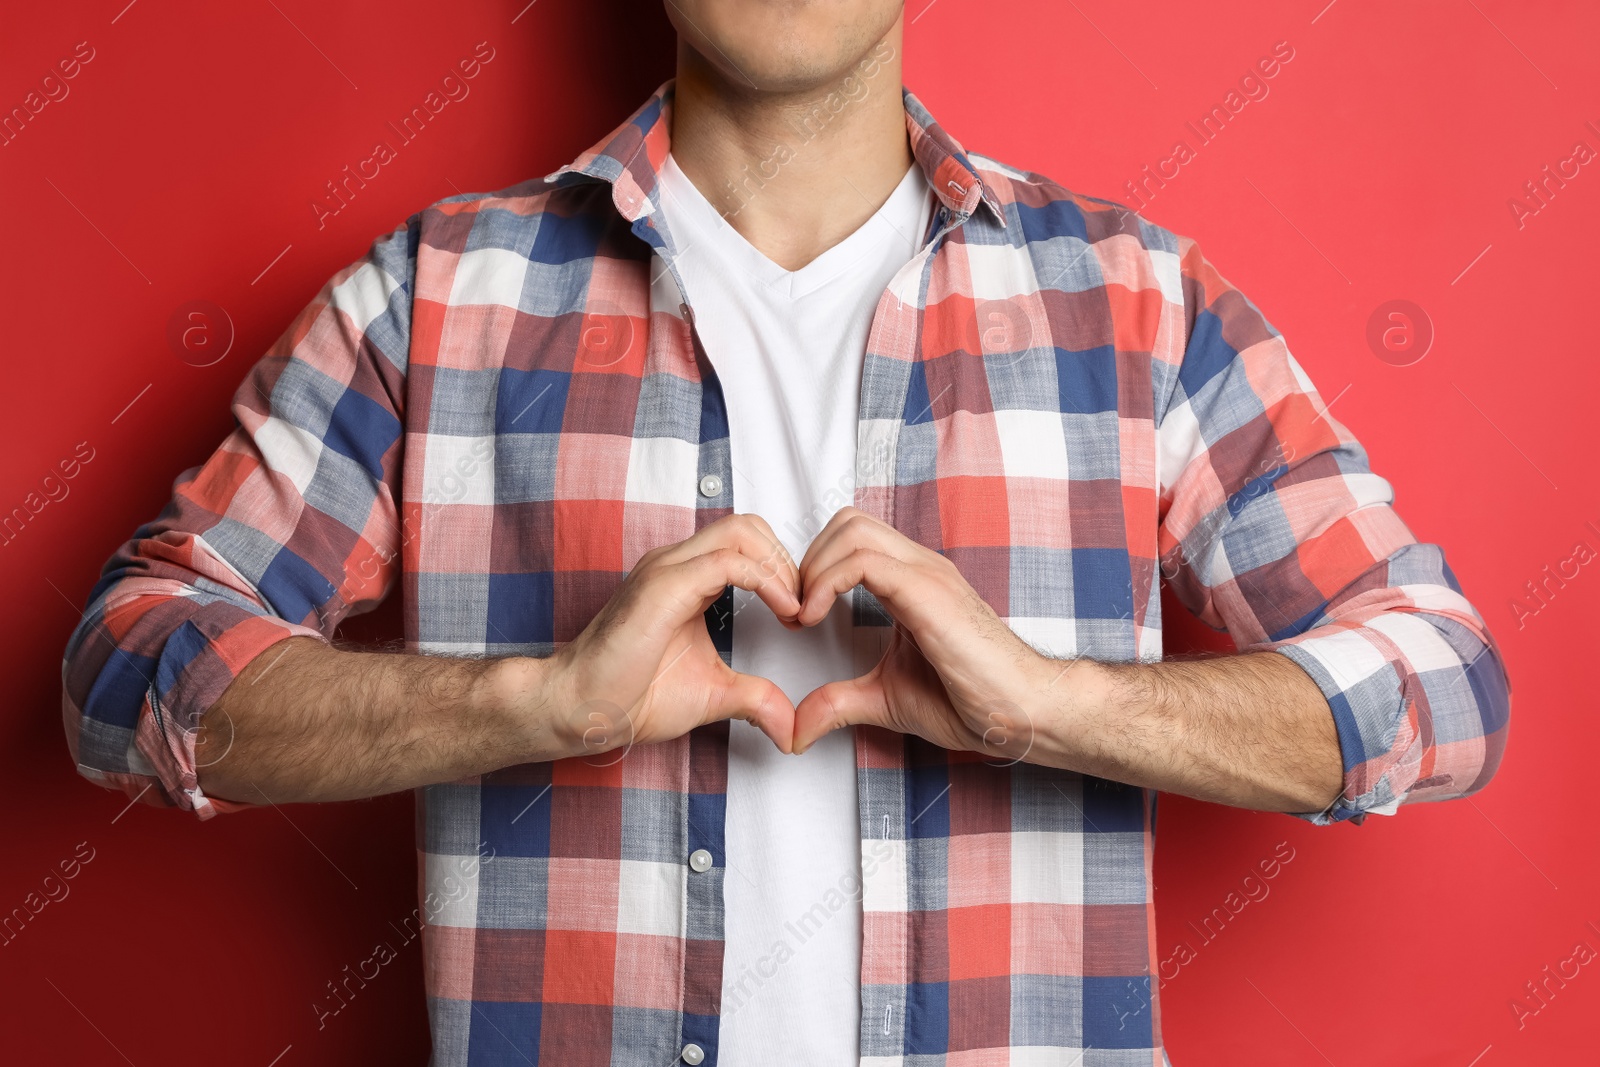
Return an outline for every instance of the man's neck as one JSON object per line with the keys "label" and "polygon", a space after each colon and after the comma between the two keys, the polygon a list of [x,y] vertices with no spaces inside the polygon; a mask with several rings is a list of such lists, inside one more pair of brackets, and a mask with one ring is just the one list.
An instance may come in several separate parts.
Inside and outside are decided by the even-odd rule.
{"label": "man's neck", "polygon": [[859,228],[887,200],[912,163],[901,91],[901,27],[898,23],[849,73],[831,84],[799,93],[768,93],[729,80],[698,53],[680,43],[671,133],[671,152],[680,169],[744,238],[770,259],[789,270],[797,270]]}

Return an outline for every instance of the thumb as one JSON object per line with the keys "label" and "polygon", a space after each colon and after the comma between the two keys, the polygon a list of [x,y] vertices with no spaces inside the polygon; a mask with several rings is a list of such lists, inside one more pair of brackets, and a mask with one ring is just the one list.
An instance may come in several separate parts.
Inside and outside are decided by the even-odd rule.
{"label": "thumb", "polygon": [[795,708],[781,688],[769,680],[758,676],[729,671],[733,677],[722,690],[718,699],[709,710],[708,722],[739,717],[758,727],[785,754],[791,751],[795,714]]}
{"label": "thumb", "polygon": [[889,710],[885,694],[876,670],[864,677],[827,683],[815,689],[802,700],[796,709],[793,748],[795,754],[803,753],[819,738],[839,727],[850,725],[889,725]]}

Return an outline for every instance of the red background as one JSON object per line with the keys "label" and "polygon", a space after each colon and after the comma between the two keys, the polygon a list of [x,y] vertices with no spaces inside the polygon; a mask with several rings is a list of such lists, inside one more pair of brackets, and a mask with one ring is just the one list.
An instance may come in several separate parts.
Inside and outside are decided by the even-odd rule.
{"label": "red background", "polygon": [[[1399,510],[1420,539],[1438,542],[1505,649],[1516,696],[1508,755],[1496,780],[1478,797],[1332,828],[1164,797],[1156,872],[1163,956],[1186,940],[1195,956],[1164,985],[1164,1027],[1177,1067],[1265,1063],[1432,1067],[1593,1061],[1600,960],[1535,1002],[1523,987],[1585,943],[1600,950],[1596,803],[1585,779],[1598,733],[1590,680],[1600,566],[1592,563],[1521,621],[1510,600],[1583,541],[1600,550],[1600,507],[1587,438],[1597,382],[1592,328],[1600,162],[1589,164],[1520,228],[1506,201],[1581,140],[1600,150],[1600,78],[1593,49],[1600,23],[1592,4],[1479,0],[1382,5],[1358,0],[1143,4],[911,0],[905,81],[968,148],[1047,174],[1083,192],[1125,200],[1124,183],[1155,162],[1279,40],[1296,52],[1268,86],[1149,203],[1151,219],[1197,238],[1218,267],[1261,307],[1397,491]],[[413,210],[456,191],[497,189],[564,164],[629,113],[672,69],[671,31],[654,3],[521,0],[210,3],[100,1],[11,7],[0,43],[0,107],[9,110],[84,39],[96,56],[0,155],[5,221],[1,513],[18,505],[84,440],[95,457],[0,553],[6,680],[0,801],[7,811],[0,914],[19,906],[84,841],[95,857],[0,953],[0,998],[7,1062],[304,1065],[425,1062],[426,1019],[415,943],[320,1031],[311,1005],[416,906],[410,797],[250,812],[206,822],[137,805],[75,777],[59,719],[59,656],[103,560],[231,428],[227,399],[247,368],[331,274]],[[320,231],[309,202],[485,39],[497,52],[470,88]],[[221,304],[238,330],[230,355],[204,369],[179,360],[165,340],[169,317],[197,298]],[[1403,368],[1378,359],[1365,338],[1369,315],[1391,298],[1417,302],[1437,331],[1427,358]],[[1285,840],[1295,858],[1208,944],[1192,928]],[[394,632],[393,602],[350,629],[366,637]],[[1213,640],[1184,616],[1172,623],[1174,650]]]}

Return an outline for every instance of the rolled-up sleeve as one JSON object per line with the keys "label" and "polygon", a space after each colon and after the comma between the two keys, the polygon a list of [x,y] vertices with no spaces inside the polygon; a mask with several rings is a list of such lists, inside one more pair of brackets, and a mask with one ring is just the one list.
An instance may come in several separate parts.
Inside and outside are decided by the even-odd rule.
{"label": "rolled-up sleeve", "polygon": [[1316,824],[1362,820],[1369,813],[1394,814],[1401,803],[1464,797],[1484,787],[1501,762],[1509,718],[1509,685],[1499,648],[1435,544],[1419,543],[1395,512],[1392,486],[1370,470],[1366,451],[1334,417],[1278,333],[1247,298],[1219,275],[1192,240],[1178,239],[1183,305],[1183,355],[1157,390],[1162,575],[1174,595],[1206,624],[1227,631],[1240,651],[1273,651],[1294,660],[1316,682],[1332,712],[1343,757],[1344,793],[1327,811],[1292,814]]}
{"label": "rolled-up sleeve", "polygon": [[[332,277],[244,378],[231,403],[237,426],[204,463],[177,476],[169,503],[154,520],[139,527],[107,562],[64,652],[62,713],[68,746],[80,775],[146,803],[192,810],[201,818],[254,805],[204,795],[199,786],[195,752],[200,720],[249,662],[279,640],[298,635],[329,641],[342,618],[375,607],[395,582],[401,536],[396,504],[418,217],[413,216]],[[214,738],[206,747],[226,752],[227,738]]]}

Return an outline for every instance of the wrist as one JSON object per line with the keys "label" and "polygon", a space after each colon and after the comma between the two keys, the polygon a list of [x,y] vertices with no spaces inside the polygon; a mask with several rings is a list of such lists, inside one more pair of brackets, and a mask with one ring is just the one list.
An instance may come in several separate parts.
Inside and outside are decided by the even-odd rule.
{"label": "wrist", "polygon": [[550,761],[583,752],[581,728],[575,729],[564,712],[567,703],[559,698],[560,669],[557,657],[511,656],[497,660],[486,674],[480,697],[488,717],[500,727],[519,763]]}
{"label": "wrist", "polygon": [[1036,726],[1035,747],[1041,762],[1070,769],[1080,769],[1085,754],[1096,749],[1095,738],[1115,729],[1118,718],[1120,684],[1117,677],[1118,666],[1086,658],[1061,660],[1042,657],[1042,682],[1035,686],[1036,702],[1032,716]]}

